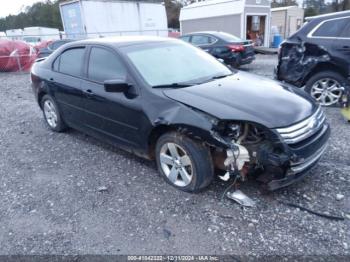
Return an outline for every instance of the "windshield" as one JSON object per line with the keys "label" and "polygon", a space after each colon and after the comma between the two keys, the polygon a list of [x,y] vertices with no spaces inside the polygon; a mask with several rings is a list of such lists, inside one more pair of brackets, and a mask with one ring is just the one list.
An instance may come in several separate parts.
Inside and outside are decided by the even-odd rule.
{"label": "windshield", "polygon": [[157,43],[134,47],[129,51],[126,52],[128,57],[148,84],[152,86],[167,86],[180,87],[181,84],[196,84],[207,81],[212,78],[233,74],[230,70],[210,55],[199,49],[181,41],[166,41],[168,42]]}

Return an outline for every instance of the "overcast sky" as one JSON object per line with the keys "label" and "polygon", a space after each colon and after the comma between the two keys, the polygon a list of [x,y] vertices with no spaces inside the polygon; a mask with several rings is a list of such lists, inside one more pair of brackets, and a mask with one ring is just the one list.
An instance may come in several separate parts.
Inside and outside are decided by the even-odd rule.
{"label": "overcast sky", "polygon": [[[14,14],[13,15],[17,14],[21,11],[22,11],[25,6],[29,6],[36,2],[43,1],[45,0],[3,0],[0,2],[6,2],[6,4],[2,3],[0,9],[0,17],[4,17],[10,14]],[[303,2],[301,1],[303,0],[298,0],[299,3]],[[327,0],[329,1],[331,0]]]}
{"label": "overcast sky", "polygon": [[36,2],[44,1],[42,0],[2,0],[1,2],[0,13],[0,17],[4,17],[10,14],[18,14],[25,6],[29,6]]}

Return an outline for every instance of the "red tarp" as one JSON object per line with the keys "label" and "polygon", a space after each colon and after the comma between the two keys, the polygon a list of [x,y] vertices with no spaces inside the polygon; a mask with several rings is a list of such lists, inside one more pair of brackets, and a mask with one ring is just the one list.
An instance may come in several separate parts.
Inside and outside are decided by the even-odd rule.
{"label": "red tarp", "polygon": [[37,52],[35,48],[26,43],[22,41],[18,41],[4,40],[0,39],[0,71],[6,72],[29,71],[31,67],[37,56]]}

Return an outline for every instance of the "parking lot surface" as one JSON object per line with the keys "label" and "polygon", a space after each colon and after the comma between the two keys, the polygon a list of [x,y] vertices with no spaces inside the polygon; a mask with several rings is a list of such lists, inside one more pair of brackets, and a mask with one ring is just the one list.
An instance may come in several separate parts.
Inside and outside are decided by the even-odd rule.
{"label": "parking lot surface", "polygon": [[[244,209],[225,197],[221,202],[221,196],[228,184],[217,179],[204,193],[190,194],[172,188],[158,174],[154,163],[142,159],[73,130],[63,133],[55,133],[48,130],[31,91],[28,74],[12,74],[2,73],[0,80],[0,254],[194,254],[277,255],[308,255],[317,256],[350,254],[350,124],[346,123],[337,108],[325,109],[332,128],[332,133],[328,149],[320,162],[303,181],[289,187],[270,194],[262,194],[254,181],[241,184],[241,189],[257,203],[256,207]],[[252,65],[243,66],[242,70],[271,77],[276,60],[275,56],[258,55]],[[334,214],[345,217],[343,221],[330,220],[283,204],[279,201],[292,202],[322,213]]]}

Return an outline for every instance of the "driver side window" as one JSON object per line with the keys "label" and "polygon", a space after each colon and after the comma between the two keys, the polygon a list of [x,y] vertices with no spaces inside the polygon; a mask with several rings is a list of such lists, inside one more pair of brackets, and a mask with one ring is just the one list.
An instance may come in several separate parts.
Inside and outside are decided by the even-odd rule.
{"label": "driver side window", "polygon": [[122,79],[126,79],[126,69],[117,55],[112,52],[107,50],[103,48],[96,47],[92,47],[90,54],[88,69],[88,77],[90,80],[102,83],[107,80]]}

